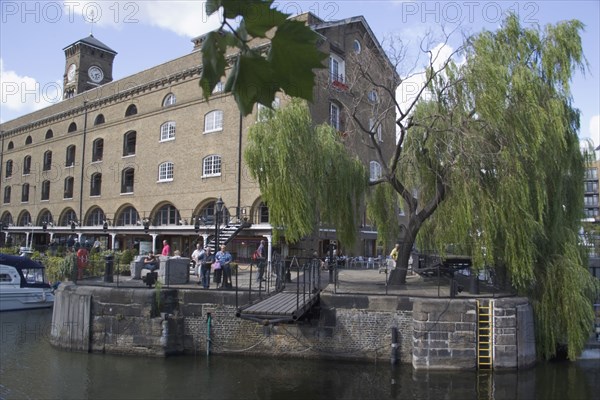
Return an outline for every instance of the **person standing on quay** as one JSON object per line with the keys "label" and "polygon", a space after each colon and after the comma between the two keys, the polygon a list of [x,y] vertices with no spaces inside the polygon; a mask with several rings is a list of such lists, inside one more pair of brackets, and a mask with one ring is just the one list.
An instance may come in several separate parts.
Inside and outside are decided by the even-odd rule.
{"label": "person standing on quay", "polygon": [[264,240],[261,240],[259,245],[256,251],[257,260],[258,266],[257,264],[258,270],[258,275],[256,280],[257,282],[264,281],[264,273],[266,262],[265,252],[264,245]]}
{"label": "person standing on quay", "polygon": [[170,247],[167,241],[165,240],[163,240],[163,248],[161,254],[163,256],[170,256]]}
{"label": "person standing on quay", "polygon": [[215,261],[219,261],[222,272],[222,279],[223,279],[221,287],[228,288],[232,288],[231,269],[230,263],[232,260],[232,256],[226,249],[226,245],[221,245],[220,251],[216,253],[215,257]]}

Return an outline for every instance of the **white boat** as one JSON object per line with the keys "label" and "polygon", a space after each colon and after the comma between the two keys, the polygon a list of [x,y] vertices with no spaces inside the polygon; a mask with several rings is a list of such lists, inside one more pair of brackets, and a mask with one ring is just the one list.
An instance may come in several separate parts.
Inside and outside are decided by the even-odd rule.
{"label": "white boat", "polygon": [[0,311],[19,310],[52,307],[54,302],[54,298],[53,289],[45,279],[45,269],[43,265],[26,257],[10,255],[0,253]]}

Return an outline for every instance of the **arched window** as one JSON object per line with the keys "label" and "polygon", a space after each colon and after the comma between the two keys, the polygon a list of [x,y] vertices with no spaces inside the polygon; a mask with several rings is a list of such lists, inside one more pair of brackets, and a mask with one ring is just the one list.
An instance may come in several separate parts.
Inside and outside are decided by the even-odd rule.
{"label": "arched window", "polygon": [[91,176],[90,183],[90,196],[100,196],[101,194],[102,178],[102,174],[100,173],[95,173]]}
{"label": "arched window", "polygon": [[40,214],[38,218],[38,224],[49,223],[53,223],[53,218],[51,212],[48,210],[46,210]]}
{"label": "arched window", "polygon": [[164,141],[171,140],[175,139],[176,124],[175,121],[168,121],[161,125],[160,132],[160,141]]}
{"label": "arched window", "polygon": [[127,117],[135,115],[138,113],[136,105],[132,104],[128,106],[125,113],[125,117]]}
{"label": "arched window", "polygon": [[78,221],[77,220],[77,216],[75,212],[71,209],[70,209],[64,213],[60,221],[60,226],[70,226],[72,222]]}
{"label": "arched window", "polygon": [[260,223],[268,223],[269,221],[269,211],[268,207],[266,203],[262,202],[259,206],[257,212],[258,210],[258,215],[257,215],[259,224]]}
{"label": "arched window", "polygon": [[103,140],[102,138],[98,138],[93,141],[92,150],[92,162],[102,161],[103,157]]}
{"label": "arched window", "polygon": [[28,145],[32,143],[32,138],[31,136],[27,136],[27,137],[25,141],[25,145]]}
{"label": "arched window", "polygon": [[43,158],[43,165],[42,170],[44,171],[48,171],[51,169],[52,163],[52,151],[49,150],[45,152]]}
{"label": "arched window", "polygon": [[370,181],[374,181],[380,179],[382,175],[382,168],[378,161],[371,161],[370,164],[370,175],[369,177]]}
{"label": "arched window", "polygon": [[170,106],[175,105],[176,101],[176,96],[172,93],[170,93],[164,98],[163,103],[163,107],[167,107]]}
{"label": "arched window", "polygon": [[22,189],[21,202],[28,202],[29,200],[30,185],[27,183],[26,183],[22,185]]}
{"label": "arched window", "polygon": [[50,129],[46,132],[45,137],[46,140],[49,139],[53,138],[53,133],[52,129]]}
{"label": "arched window", "polygon": [[105,214],[102,209],[98,208],[96,208],[91,212],[90,212],[85,223],[86,226],[102,226],[104,222],[106,219]]}
{"label": "arched window", "polygon": [[75,145],[71,145],[66,148],[66,152],[65,165],[67,167],[71,167],[75,165],[75,161],[76,147]]}
{"label": "arched window", "polygon": [[180,215],[177,209],[171,204],[167,204],[160,208],[156,213],[154,217],[154,225],[158,226],[159,225],[176,225],[180,219]]}
{"label": "arched window", "polygon": [[223,110],[215,110],[210,112],[205,115],[205,120],[204,133],[208,133],[217,131],[221,131],[223,128]]}
{"label": "arched window", "polygon": [[139,220],[139,215],[137,211],[134,207],[130,206],[122,211],[119,215],[117,219],[117,226],[136,225]]}
{"label": "arched window", "polygon": [[378,103],[379,99],[379,97],[377,91],[374,89],[372,89],[368,94],[368,98],[369,102],[374,103]]}
{"label": "arched window", "polygon": [[98,114],[95,119],[94,122],[95,127],[97,125],[104,124],[105,122],[105,118],[103,114]]}
{"label": "arched window", "polygon": [[26,226],[30,225],[32,221],[31,216],[29,212],[26,211],[22,213],[19,218],[18,223],[19,226]]}
{"label": "arched window", "polygon": [[160,182],[171,181],[173,180],[174,168],[174,164],[171,162],[165,162],[159,165],[158,180]]}
{"label": "arched window", "polygon": [[77,126],[75,122],[73,122],[69,125],[68,129],[68,133],[71,133],[77,131]]}
{"label": "arched window", "polygon": [[9,150],[14,149],[14,145],[13,141],[10,141],[7,146],[7,150]]}
{"label": "arched window", "polygon": [[45,200],[45,201],[49,200],[50,194],[50,180],[46,180],[42,182],[41,200]]}
{"label": "arched window", "polygon": [[74,182],[74,178],[72,177],[66,177],[64,181],[64,191],[63,198],[66,199],[72,199],[73,197]]}
{"label": "arched window", "polygon": [[31,170],[31,156],[28,155],[24,157],[23,163],[23,167],[22,174],[25,175],[29,175]]}
{"label": "arched window", "polygon": [[124,135],[123,148],[123,156],[128,156],[135,155],[136,151],[136,131],[129,131]]}
{"label": "arched window", "polygon": [[9,204],[11,201],[11,186],[5,186],[4,190],[3,201],[4,204]]}
{"label": "arched window", "polygon": [[202,177],[206,177],[219,176],[221,175],[221,157],[217,155],[209,155],[203,159]]}
{"label": "arched window", "polygon": [[7,160],[5,164],[5,178],[8,178],[12,176],[13,172],[13,160]]}
{"label": "arched window", "polygon": [[121,193],[133,193],[134,191],[134,181],[135,179],[134,168],[127,168],[122,171],[121,184]]}

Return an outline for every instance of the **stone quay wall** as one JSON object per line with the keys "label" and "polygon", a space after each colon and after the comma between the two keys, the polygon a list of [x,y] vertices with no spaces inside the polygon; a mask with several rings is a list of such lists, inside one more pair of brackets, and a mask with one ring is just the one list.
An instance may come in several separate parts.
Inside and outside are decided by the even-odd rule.
{"label": "stone quay wall", "polygon": [[[264,324],[236,317],[237,306],[245,304],[250,300],[247,292],[240,292],[236,302],[236,292],[164,289],[97,287],[63,284],[56,293],[51,340],[53,345],[66,350],[154,356],[161,357],[178,354],[221,354],[341,359],[410,364],[416,369],[473,369],[477,367],[477,302],[471,298],[437,299],[393,296],[345,295],[322,292],[319,306],[299,321],[293,323]],[[535,363],[535,348],[532,311],[527,299],[521,298],[494,299],[494,368],[516,368],[529,367]]]}

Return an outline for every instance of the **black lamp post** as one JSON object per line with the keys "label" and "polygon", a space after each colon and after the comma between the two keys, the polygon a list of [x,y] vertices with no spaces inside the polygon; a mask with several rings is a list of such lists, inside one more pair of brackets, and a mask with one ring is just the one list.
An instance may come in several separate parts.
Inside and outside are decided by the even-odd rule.
{"label": "black lamp post", "polygon": [[220,219],[223,208],[224,203],[221,197],[221,195],[216,202],[215,205],[215,255],[219,250],[219,233]]}

